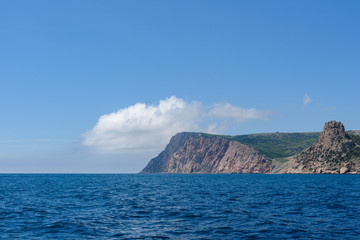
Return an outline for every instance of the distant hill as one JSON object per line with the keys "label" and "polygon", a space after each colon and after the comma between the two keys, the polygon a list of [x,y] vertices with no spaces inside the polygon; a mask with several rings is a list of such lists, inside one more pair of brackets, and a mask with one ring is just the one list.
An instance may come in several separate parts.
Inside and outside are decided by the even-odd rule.
{"label": "distant hill", "polygon": [[349,134],[354,135],[360,135],[360,130],[351,130],[346,132]]}
{"label": "distant hill", "polygon": [[[179,133],[174,136],[164,150],[155,158],[151,160],[141,173],[339,173],[342,167],[342,173],[355,173],[360,172],[358,161],[360,163],[360,131],[352,131],[346,132],[342,124],[334,121],[325,124],[324,132],[294,133],[275,133],[253,134],[235,136],[217,135],[202,133]],[[319,137],[321,141],[334,142],[335,150],[338,151],[341,147],[343,143],[349,144],[350,148],[343,152],[335,152],[327,161],[320,157],[329,156],[320,152],[328,150],[327,146],[319,144]],[[310,151],[315,145],[317,148],[316,153]],[[341,154],[345,154],[346,156],[341,158]],[[339,161],[335,159],[339,154]],[[326,167],[331,165],[331,169]],[[308,159],[312,159],[309,163]],[[312,165],[315,161],[316,165]]]}
{"label": "distant hill", "polygon": [[252,147],[259,151],[260,154],[264,154],[271,158],[282,158],[291,156],[296,154],[309,147],[317,141],[320,135],[320,132],[312,132],[308,133],[273,133],[255,134],[235,136],[228,139],[236,141]]}

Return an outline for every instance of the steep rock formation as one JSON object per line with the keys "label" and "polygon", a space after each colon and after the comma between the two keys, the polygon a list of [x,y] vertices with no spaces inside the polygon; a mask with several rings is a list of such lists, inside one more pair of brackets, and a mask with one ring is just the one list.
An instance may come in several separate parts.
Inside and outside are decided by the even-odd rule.
{"label": "steep rock formation", "polygon": [[345,132],[345,128],[341,122],[332,121],[325,123],[324,129],[319,138],[319,141],[307,149],[297,156],[290,157],[286,167],[281,173],[360,173],[360,163],[359,159],[360,153],[360,146],[352,141],[350,135]]}
{"label": "steep rock formation", "polygon": [[270,158],[260,154],[254,149],[235,141],[230,141],[224,138],[215,136],[210,137],[202,134],[186,133],[181,133],[174,136],[164,151],[157,157],[151,160],[141,173],[269,173],[273,169]]}
{"label": "steep rock formation", "polygon": [[200,137],[201,135],[200,133],[182,132],[184,133],[179,133],[172,137],[169,143],[166,147],[164,151],[163,151],[155,158],[151,160],[148,164],[141,172],[142,173],[163,173],[168,172],[168,164],[167,166],[168,160],[172,154],[176,152],[180,147],[184,145],[186,141],[189,141],[194,138]]}

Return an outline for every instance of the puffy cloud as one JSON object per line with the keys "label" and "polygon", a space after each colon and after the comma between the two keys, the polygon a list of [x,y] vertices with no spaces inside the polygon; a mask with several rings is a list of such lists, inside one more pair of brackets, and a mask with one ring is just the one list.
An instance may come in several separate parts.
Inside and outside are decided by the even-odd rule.
{"label": "puffy cloud", "polygon": [[242,122],[252,120],[266,120],[271,112],[267,110],[260,110],[253,108],[246,109],[241,107],[234,106],[230,104],[226,103],[223,103],[219,104],[215,104],[208,114],[211,116],[221,118],[226,118],[233,119],[239,122]]}
{"label": "puffy cloud", "polygon": [[96,125],[89,131],[84,134],[84,145],[90,146],[94,146],[101,150],[108,151],[146,149],[157,149],[166,145],[171,136],[178,132],[187,131],[195,131],[199,129],[197,123],[202,113],[200,104],[195,102],[188,104],[183,99],[173,96],[161,101],[157,106],[138,103],[134,105],[100,117]]}
{"label": "puffy cloud", "polygon": [[[216,104],[206,112],[200,103],[196,102],[187,103],[183,99],[173,96],[160,101],[158,105],[148,105],[140,103],[124,108],[112,113],[101,116],[95,126],[84,134],[84,145],[94,147],[103,152],[118,152],[154,150],[158,151],[166,145],[172,136],[179,132],[190,131],[205,131],[215,133],[225,129],[223,123],[218,127],[218,123],[225,120],[232,119],[241,122],[249,120],[260,119],[265,120],[268,116],[270,111],[259,110],[252,108],[246,109],[225,103],[221,104]],[[211,120],[212,124],[208,124]]]}
{"label": "puffy cloud", "polygon": [[303,96],[303,105],[306,106],[312,101],[310,97],[306,94]]}

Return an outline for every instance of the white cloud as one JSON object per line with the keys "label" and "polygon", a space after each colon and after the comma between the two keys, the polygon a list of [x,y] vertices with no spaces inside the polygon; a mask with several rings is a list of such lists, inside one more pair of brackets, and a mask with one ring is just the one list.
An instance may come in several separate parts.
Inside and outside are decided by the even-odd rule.
{"label": "white cloud", "polygon": [[187,131],[195,131],[199,129],[197,123],[201,114],[201,107],[199,103],[186,103],[183,99],[173,96],[161,101],[157,106],[138,103],[129,107],[121,109],[113,113],[101,116],[94,128],[84,134],[84,145],[97,147],[99,149],[105,151],[148,149],[155,149],[160,148],[166,145],[171,136],[178,132]]}
{"label": "white cloud", "polygon": [[303,105],[306,106],[312,101],[310,97],[306,94],[303,96]]}
{"label": "white cloud", "polygon": [[[168,142],[172,136],[179,132],[190,131],[206,131],[214,133],[221,131],[224,126],[213,122],[208,124],[209,120],[219,122],[233,119],[240,122],[257,119],[266,120],[270,111],[259,110],[252,108],[246,109],[225,103],[221,104],[215,104],[207,113],[204,109],[206,108],[197,102],[186,103],[183,99],[173,96],[160,101],[158,105],[148,105],[140,103],[124,108],[112,113],[101,116],[95,126],[84,134],[84,145],[94,147],[98,150],[104,152],[123,152],[140,150],[145,151],[161,150]],[[200,125],[207,125],[209,126],[200,127]]]}
{"label": "white cloud", "polygon": [[230,104],[226,103],[223,103],[219,104],[215,104],[209,113],[210,116],[222,118],[228,118],[233,119],[239,122],[242,122],[252,120],[266,120],[271,112],[267,110],[260,110],[253,108],[246,109],[241,107],[234,106]]}

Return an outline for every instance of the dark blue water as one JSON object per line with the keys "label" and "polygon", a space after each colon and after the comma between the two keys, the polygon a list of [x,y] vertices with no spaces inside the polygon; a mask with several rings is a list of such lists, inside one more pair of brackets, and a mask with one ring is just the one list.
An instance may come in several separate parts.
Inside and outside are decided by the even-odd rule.
{"label": "dark blue water", "polygon": [[39,175],[0,175],[0,238],[5,239],[158,239],[166,238],[175,239],[286,239],[290,238],[309,239],[360,239],[360,176],[356,175],[136,175],[63,175],[59,174]]}

